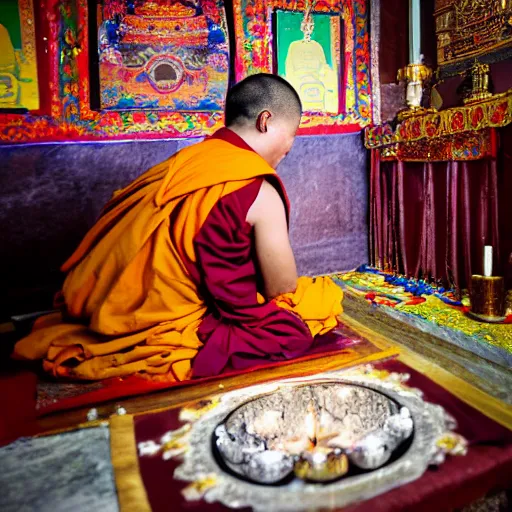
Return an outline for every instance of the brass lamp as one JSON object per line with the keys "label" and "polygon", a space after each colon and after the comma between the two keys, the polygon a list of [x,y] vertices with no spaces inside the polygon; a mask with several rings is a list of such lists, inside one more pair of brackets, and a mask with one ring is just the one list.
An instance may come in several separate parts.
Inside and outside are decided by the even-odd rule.
{"label": "brass lamp", "polygon": [[400,121],[410,116],[426,111],[421,105],[421,102],[424,88],[424,84],[428,82],[432,77],[432,70],[424,64],[410,64],[399,70],[397,78],[400,81],[407,81],[406,98],[408,109],[401,111],[398,115]]}

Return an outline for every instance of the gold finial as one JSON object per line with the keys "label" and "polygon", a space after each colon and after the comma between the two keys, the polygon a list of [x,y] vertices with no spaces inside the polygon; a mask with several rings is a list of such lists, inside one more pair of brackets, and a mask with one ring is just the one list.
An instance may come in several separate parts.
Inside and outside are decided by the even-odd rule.
{"label": "gold finial", "polygon": [[311,41],[312,34],[314,30],[314,22],[313,18],[312,13],[313,6],[311,4],[309,0],[307,0],[306,5],[304,12],[304,16],[301,25],[301,30],[304,35],[304,41],[308,43]]}

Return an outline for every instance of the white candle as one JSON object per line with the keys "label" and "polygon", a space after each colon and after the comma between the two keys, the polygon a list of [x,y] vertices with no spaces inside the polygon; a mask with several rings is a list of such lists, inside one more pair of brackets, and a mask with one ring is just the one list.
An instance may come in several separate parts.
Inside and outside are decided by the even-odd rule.
{"label": "white candle", "polygon": [[409,62],[412,64],[417,64],[421,63],[421,48],[420,50],[421,42],[421,19],[420,0],[409,0]]}
{"label": "white candle", "polygon": [[484,246],[484,276],[488,277],[492,276],[493,256],[493,250],[492,246]]}

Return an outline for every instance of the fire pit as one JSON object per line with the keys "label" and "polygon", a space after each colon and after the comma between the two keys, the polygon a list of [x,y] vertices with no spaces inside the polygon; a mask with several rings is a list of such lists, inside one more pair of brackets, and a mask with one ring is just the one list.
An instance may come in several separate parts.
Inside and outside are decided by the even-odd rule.
{"label": "fire pit", "polygon": [[235,409],[214,431],[214,450],[221,463],[235,475],[260,484],[285,484],[295,477],[312,482],[327,482],[380,467],[392,460],[394,454],[403,453],[403,445],[413,434],[413,422],[408,409],[382,393],[365,387],[342,383],[307,385],[285,389],[251,400]]}
{"label": "fire pit", "polygon": [[180,429],[166,433],[158,443],[151,441],[139,444],[139,452],[152,456],[160,450],[164,458],[181,457],[183,462],[174,470],[174,478],[190,483],[182,491],[185,499],[218,502],[235,509],[250,507],[256,511],[295,511],[339,507],[375,496],[420,477],[430,464],[442,464],[446,453],[464,454],[465,441],[451,431],[456,425],[442,408],[424,401],[420,392],[405,386],[408,375],[376,371],[369,367],[360,367],[349,371],[314,376],[255,386],[219,395],[204,403],[182,409],[179,418],[184,424]]}

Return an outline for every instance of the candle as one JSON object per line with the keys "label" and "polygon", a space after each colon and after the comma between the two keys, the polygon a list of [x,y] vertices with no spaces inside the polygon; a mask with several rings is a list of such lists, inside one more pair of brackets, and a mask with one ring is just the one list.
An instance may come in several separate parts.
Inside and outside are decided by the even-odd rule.
{"label": "candle", "polygon": [[421,38],[421,21],[420,0],[409,0],[409,60],[411,64],[420,64],[421,62],[420,44]]}
{"label": "candle", "polygon": [[306,434],[311,443],[315,446],[317,439],[317,431],[318,429],[316,411],[314,405],[310,403],[307,408],[307,412],[305,420],[305,426]]}
{"label": "candle", "polygon": [[484,246],[484,277],[488,277],[492,276],[493,258],[493,247],[491,246]]}

